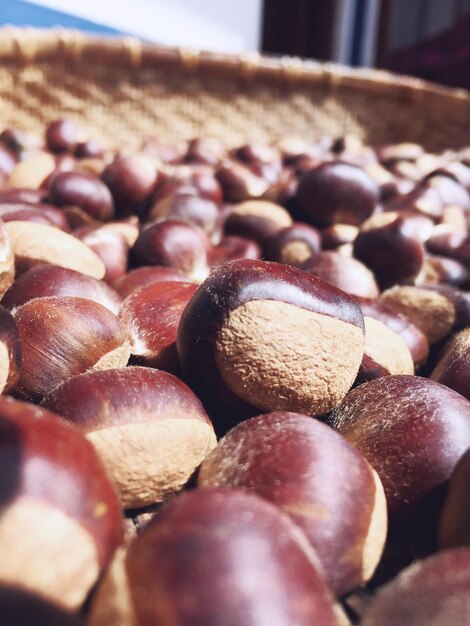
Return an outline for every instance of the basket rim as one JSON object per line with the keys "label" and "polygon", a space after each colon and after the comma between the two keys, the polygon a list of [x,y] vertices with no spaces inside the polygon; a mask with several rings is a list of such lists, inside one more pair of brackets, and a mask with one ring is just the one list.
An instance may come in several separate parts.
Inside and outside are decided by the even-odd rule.
{"label": "basket rim", "polygon": [[5,26],[0,28],[0,64],[11,63],[26,66],[48,61],[80,63],[92,60],[107,64],[119,65],[136,69],[169,66],[178,67],[185,72],[206,74],[223,72],[231,77],[250,82],[259,79],[271,79],[278,82],[307,85],[325,84],[333,90],[345,87],[378,93],[382,92],[388,96],[419,102],[424,101],[428,104],[458,108],[467,118],[470,111],[470,92],[462,88],[447,87],[425,80],[380,69],[354,68],[330,62],[323,62],[291,56],[273,57],[254,52],[237,55],[211,52],[182,47],[168,47],[144,41],[134,36],[96,35],[76,30],[58,28],[50,29]]}

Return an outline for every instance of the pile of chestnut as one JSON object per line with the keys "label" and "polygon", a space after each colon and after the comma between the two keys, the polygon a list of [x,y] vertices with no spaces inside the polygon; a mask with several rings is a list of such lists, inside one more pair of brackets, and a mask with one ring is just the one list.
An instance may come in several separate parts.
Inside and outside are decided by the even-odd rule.
{"label": "pile of chestnut", "polygon": [[4,626],[273,626],[469,626],[470,615],[470,148],[432,154],[413,142],[369,147],[356,137],[320,138],[315,143],[291,136],[272,145],[246,144],[230,150],[214,138],[196,138],[183,146],[150,139],[136,152],[111,152],[85,136],[72,120],[52,121],[41,139],[9,127],[0,134],[0,622]]}

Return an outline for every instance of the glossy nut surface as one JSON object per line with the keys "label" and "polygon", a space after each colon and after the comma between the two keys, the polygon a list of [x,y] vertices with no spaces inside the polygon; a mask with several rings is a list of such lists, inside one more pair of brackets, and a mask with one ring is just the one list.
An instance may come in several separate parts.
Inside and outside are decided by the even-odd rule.
{"label": "glossy nut surface", "polygon": [[275,412],[256,417],[239,424],[222,438],[216,447],[203,462],[199,472],[198,483],[200,487],[232,487],[256,493],[280,507],[304,532],[318,555],[324,569],[327,582],[337,595],[342,595],[370,578],[380,558],[385,540],[387,525],[386,502],[380,481],[373,470],[361,455],[331,428],[314,419],[294,413]]}
{"label": "glossy nut surface", "polygon": [[80,606],[102,570],[108,563],[122,536],[122,518],[116,494],[102,463],[91,445],[78,431],[50,412],[9,398],[0,397],[0,465],[1,469],[0,490],[0,544],[2,556],[0,563],[0,582],[19,585],[71,610],[75,610]]}
{"label": "glossy nut surface", "polygon": [[306,172],[300,177],[297,195],[297,201],[306,221],[325,226],[337,222],[346,224],[359,225],[372,214],[378,199],[378,188],[372,179],[360,168],[347,163],[337,162],[323,163],[317,167]]}
{"label": "glossy nut surface", "polygon": [[446,626],[450,624],[468,624],[470,611],[470,548],[460,548],[439,553],[412,565],[399,574],[397,578],[380,590],[372,602],[364,618],[363,626]]}
{"label": "glossy nut surface", "polygon": [[114,207],[111,193],[106,185],[98,178],[88,174],[77,172],[62,172],[56,176],[51,184],[49,191],[50,202],[59,207],[78,207],[91,217],[100,220],[105,221],[111,219],[114,213]]}
{"label": "glossy nut surface", "polygon": [[470,401],[470,328],[466,328],[451,338],[444,351],[431,374],[430,378],[458,392]]}
{"label": "glossy nut surface", "polygon": [[351,443],[361,451],[380,476],[385,490],[392,529],[400,533],[400,525],[406,530],[416,526],[423,537],[433,532],[440,511],[442,491],[456,464],[470,444],[470,402],[452,390],[430,380],[415,376],[398,375],[382,377],[367,383],[349,392],[331,417],[331,423]]}
{"label": "glossy nut surface", "polygon": [[0,393],[6,393],[12,390],[16,385],[19,379],[22,360],[22,352],[20,336],[16,323],[12,315],[7,309],[0,305]]}
{"label": "glossy nut surface", "polygon": [[203,489],[186,493],[175,498],[163,508],[131,545],[114,577],[104,581],[96,596],[90,619],[91,626],[103,626],[112,622],[116,626],[169,626],[176,623],[182,626],[256,626],[263,624],[310,626],[316,623],[326,626],[338,626],[345,623],[344,615],[335,603],[318,568],[318,560],[301,531],[276,507],[261,498],[235,490]]}
{"label": "glossy nut surface", "polygon": [[356,374],[362,357],[364,342],[363,318],[359,307],[347,294],[299,269],[275,263],[247,260],[240,260],[216,268],[191,299],[182,316],[178,332],[178,353],[185,376],[208,399],[234,410],[246,411],[247,403],[263,410],[293,410],[309,414],[320,414],[332,409],[349,389]]}
{"label": "glossy nut surface", "polygon": [[126,330],[118,318],[102,305],[84,298],[51,296],[32,300],[14,310],[13,315],[20,333],[23,355],[20,379],[15,393],[24,399],[39,400],[62,382],[75,375],[91,369],[103,369],[126,366],[130,352]]}
{"label": "glossy nut surface", "polygon": [[94,371],[72,378],[56,389],[43,400],[43,405],[77,426],[93,444],[103,460],[118,489],[122,505],[126,508],[141,508],[161,501],[182,487],[216,442],[214,431],[201,403],[191,390],[177,378],[165,372],[141,367],[130,367],[117,370]]}

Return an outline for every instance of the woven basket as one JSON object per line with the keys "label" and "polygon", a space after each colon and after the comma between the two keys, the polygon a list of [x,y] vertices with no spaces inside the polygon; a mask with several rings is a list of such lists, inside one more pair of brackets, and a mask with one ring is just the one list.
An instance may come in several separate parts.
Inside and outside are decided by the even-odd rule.
{"label": "woven basket", "polygon": [[252,140],[266,142],[288,135],[299,135],[312,140],[326,134],[335,136],[347,132],[355,133],[372,144],[404,140],[420,142],[430,150],[462,147],[470,142],[470,95],[462,90],[452,90],[407,77],[396,76],[383,71],[353,70],[335,65],[301,61],[295,58],[273,59],[255,55],[225,56],[180,49],[169,49],[143,43],[133,38],[88,37],[79,32],[0,28],[0,106],[2,124],[42,133],[45,123],[59,116],[68,116],[79,121],[85,130],[105,143],[109,148],[138,147],[143,139],[154,138],[176,142],[202,135],[220,137],[229,146]]}

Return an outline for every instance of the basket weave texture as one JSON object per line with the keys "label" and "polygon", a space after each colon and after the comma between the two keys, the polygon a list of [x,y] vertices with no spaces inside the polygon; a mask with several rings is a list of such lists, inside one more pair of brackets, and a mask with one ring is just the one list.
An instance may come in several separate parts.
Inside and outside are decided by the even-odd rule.
{"label": "basket weave texture", "polygon": [[122,147],[137,148],[143,139],[154,138],[176,142],[199,136],[220,137],[228,146],[250,141],[268,142],[287,135],[299,135],[308,139],[316,139],[325,134],[335,136],[351,131],[372,144],[396,141],[417,141],[430,150],[461,147],[470,144],[470,94],[463,90],[448,89],[407,77],[401,77],[382,71],[354,70],[334,65],[302,61],[294,58],[272,59],[253,54],[244,56],[224,56],[190,50],[162,48],[131,38],[111,38],[86,36],[77,31],[0,28],[0,109],[2,125],[43,133],[44,124],[60,116],[75,118],[87,132],[114,149]]}

